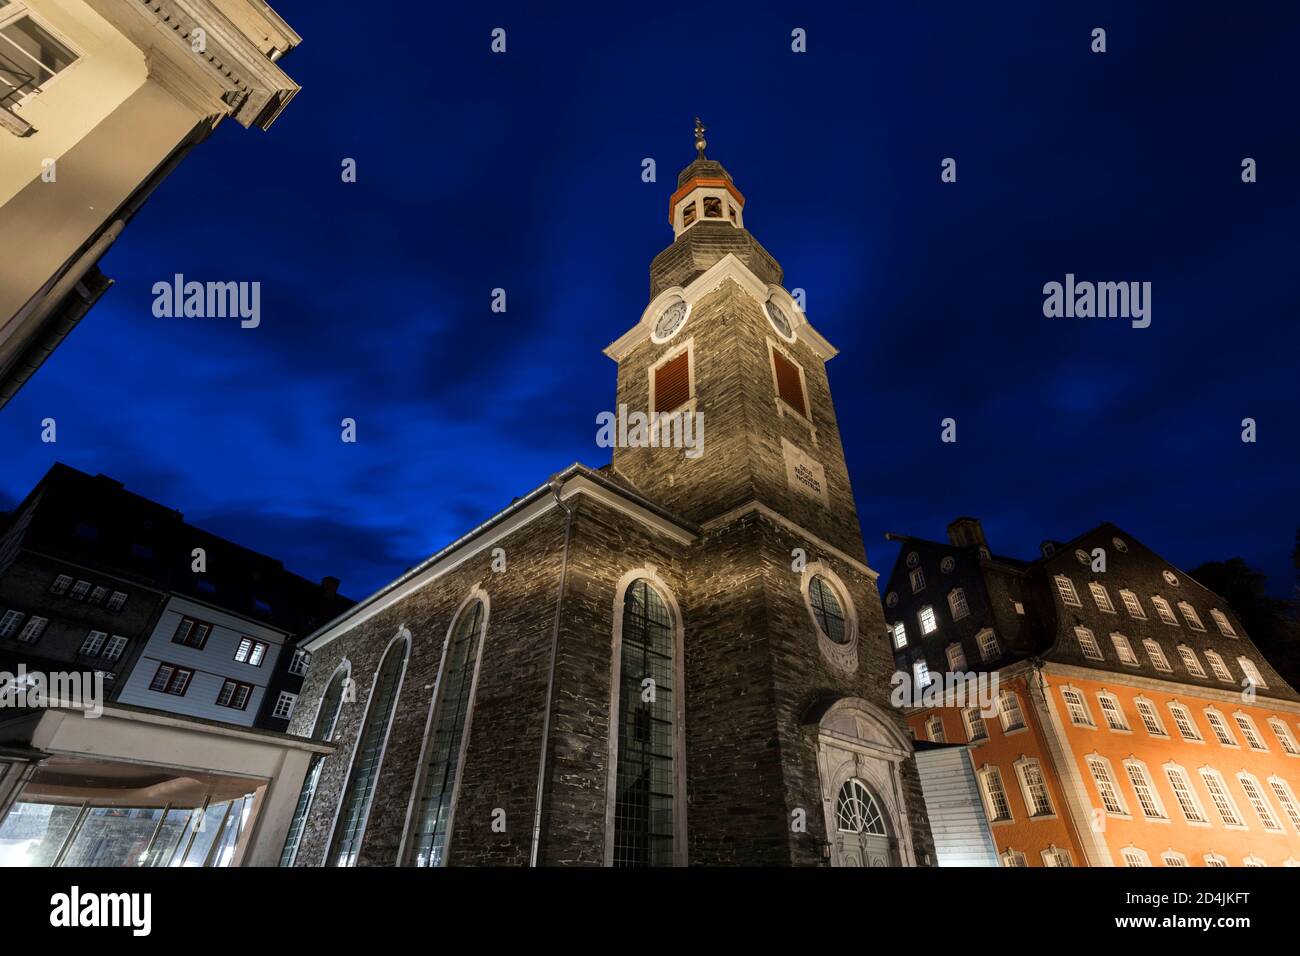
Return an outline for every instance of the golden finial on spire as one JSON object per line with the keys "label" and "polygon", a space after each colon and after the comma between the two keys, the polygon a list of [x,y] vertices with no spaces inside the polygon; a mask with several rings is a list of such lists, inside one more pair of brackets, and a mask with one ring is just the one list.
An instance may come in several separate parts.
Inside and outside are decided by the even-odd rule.
{"label": "golden finial on spire", "polygon": [[694,130],[695,142],[695,146],[697,150],[699,159],[704,159],[704,151],[707,145],[704,135],[706,128],[702,123],[699,117],[696,117]]}

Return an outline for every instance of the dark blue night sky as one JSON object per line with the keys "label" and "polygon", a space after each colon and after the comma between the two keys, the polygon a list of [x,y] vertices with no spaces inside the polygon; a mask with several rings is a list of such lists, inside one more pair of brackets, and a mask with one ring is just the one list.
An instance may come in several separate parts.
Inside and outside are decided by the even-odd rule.
{"label": "dark blue night sky", "polygon": [[[367,594],[575,460],[601,466],[609,453],[595,446],[595,415],[613,407],[614,365],[600,350],[636,322],[647,301],[649,260],[672,240],[666,209],[679,169],[692,159],[692,117],[708,124],[709,156],[724,162],[747,199],[745,224],[785,267],[786,287],[806,289],[809,320],[842,351],[829,372],[871,564],[886,573],[895,555],[886,530],[939,538],[955,515],[981,516],[994,551],[1028,559],[1044,537],[1066,539],[1109,519],[1184,568],[1237,555],[1269,572],[1272,592],[1287,594],[1299,505],[1300,243],[1300,7],[1181,3],[915,3],[866,6],[605,4],[573,14],[553,5],[336,4],[310,0],[272,2],[305,39],[281,64],[305,88],[267,134],[225,123],[156,193],[102,265],[118,284],[0,416],[0,507],[17,502],[55,460],[106,475],[311,578],[335,573],[353,598]],[[179,271],[189,279],[262,281],[262,326],[245,331],[234,319],[155,319],[150,287]],[[1122,320],[1043,318],[1042,285],[1070,272],[1083,279],[1152,282],[1152,327],[1138,331]],[[507,28],[508,54],[489,53],[489,31]],[[1089,52],[1091,28],[1108,29],[1108,53]],[[58,419],[58,445],[41,444],[39,422]],[[958,159],[958,183],[940,183],[940,160]],[[341,418],[358,420],[358,444],[340,442]],[[340,182],[342,158],[358,160],[359,183]],[[958,443],[940,444],[940,421],[957,419]],[[792,28],[807,29],[808,53],[789,52]],[[1242,444],[1240,421],[1258,420],[1259,443]],[[489,311],[492,288],[507,289],[508,313]],[[1241,183],[1240,162],[1258,160],[1259,183]],[[640,181],[642,158],[658,161],[658,183]]]}

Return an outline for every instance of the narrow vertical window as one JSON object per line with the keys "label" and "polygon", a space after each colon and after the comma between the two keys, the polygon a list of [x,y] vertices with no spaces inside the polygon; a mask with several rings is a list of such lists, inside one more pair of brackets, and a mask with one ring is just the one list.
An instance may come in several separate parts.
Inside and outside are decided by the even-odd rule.
{"label": "narrow vertical window", "polygon": [[[279,863],[280,866],[291,866],[296,856],[306,819],[320,776],[324,755],[317,754],[312,757],[289,828]],[[348,671],[341,669],[332,678],[321,700],[312,734],[312,739],[327,742],[332,739],[343,700],[343,695],[348,679]]]}
{"label": "narrow vertical window", "polygon": [[414,832],[413,863],[421,867],[445,865],[458,774],[465,745],[465,732],[470,716],[475,675],[484,625],[484,604],[476,599],[471,606],[463,610],[454,627],[442,672],[436,685],[429,730],[428,754]]}
{"label": "narrow vertical window", "polygon": [[380,665],[362,726],[326,862],[335,866],[355,866],[360,847],[409,651],[409,636],[404,634],[390,644]]}
{"label": "narrow vertical window", "polygon": [[782,352],[773,347],[771,351],[778,396],[787,405],[804,418],[808,418],[808,411],[800,368],[786,357]]}
{"label": "narrow vertical window", "polygon": [[636,580],[625,593],[619,654],[618,725],[612,862],[616,866],[669,866],[674,862],[675,808],[675,636],[670,612],[661,595],[644,580]]}

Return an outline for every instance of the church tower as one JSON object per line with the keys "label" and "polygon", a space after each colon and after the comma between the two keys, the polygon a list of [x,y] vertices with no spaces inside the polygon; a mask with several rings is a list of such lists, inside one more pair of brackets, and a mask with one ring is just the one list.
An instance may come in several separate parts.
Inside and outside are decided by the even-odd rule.
{"label": "church tower", "polygon": [[837,351],[812,327],[796,299],[784,286],[781,266],[744,226],[745,199],[722,163],[706,158],[702,127],[697,127],[697,157],[678,175],[678,188],[669,199],[669,219],[675,240],[651,262],[650,300],[636,325],[605,350],[618,363],[617,402],[628,409],[663,415],[689,415],[702,424],[703,446],[697,457],[660,448],[616,447],[612,469],[644,493],[692,521],[705,523],[753,501],[772,509],[861,559],[864,550],[825,367]]}
{"label": "church tower", "polygon": [[[912,751],[901,720],[887,700],[893,668],[874,571],[868,566],[825,366],[837,351],[811,324],[784,281],[781,266],[745,227],[746,199],[723,164],[706,156],[702,125],[696,123],[696,158],[681,171],[668,210],[674,241],[652,261],[649,301],[636,325],[605,350],[618,363],[617,402],[630,413],[693,417],[703,427],[701,448],[615,446],[611,470],[639,493],[702,529],[683,567],[686,769],[689,785],[688,859],[693,863],[925,865],[933,848]],[[857,825],[869,815],[876,830]]]}

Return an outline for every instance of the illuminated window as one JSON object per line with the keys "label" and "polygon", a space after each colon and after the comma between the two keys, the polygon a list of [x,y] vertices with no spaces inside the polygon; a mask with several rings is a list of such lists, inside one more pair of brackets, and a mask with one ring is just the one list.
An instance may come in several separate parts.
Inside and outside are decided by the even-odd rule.
{"label": "illuminated window", "polygon": [[899,649],[905,647],[907,643],[905,627],[902,621],[894,623],[893,628],[893,636],[894,648]]}
{"label": "illuminated window", "polygon": [[1238,658],[1238,663],[1246,677],[1253,686],[1268,688],[1253,660],[1244,656]]}
{"label": "illuminated window", "polygon": [[1143,639],[1143,645],[1154,668],[1164,672],[1171,672],[1172,668],[1161,646],[1154,639]]}
{"label": "illuminated window", "polygon": [[1054,812],[1047,786],[1038,760],[1031,758],[1024,758],[1016,763],[1015,767],[1020,781],[1025,803],[1031,817],[1052,816]]}
{"label": "illuminated window", "polygon": [[1118,633],[1111,633],[1111,639],[1112,643],[1121,662],[1126,665],[1131,666],[1140,666],[1140,663],[1127,637]]}
{"label": "illuminated window", "polygon": [[946,648],[946,653],[948,665],[950,671],[966,671],[967,664],[964,652],[960,644],[953,643]]}
{"label": "illuminated window", "polygon": [[1178,606],[1184,618],[1192,630],[1201,631],[1205,631],[1204,626],[1195,609],[1188,602],[1180,601]]}
{"label": "illuminated window", "polygon": [[302,649],[295,649],[294,653],[288,668],[289,673],[298,676],[304,676],[308,671],[311,657],[310,653]]}
{"label": "illuminated window", "polygon": [[1111,772],[1109,761],[1102,757],[1094,754],[1087,757],[1086,761],[1093,777],[1098,794],[1107,813],[1113,815],[1128,816],[1127,810]]}
{"label": "illuminated window", "polygon": [[1078,607],[1082,606],[1074,586],[1072,582],[1069,578],[1062,575],[1056,575],[1054,579],[1062,601],[1066,606]]}
{"label": "illuminated window", "polygon": [[1115,614],[1115,610],[1108,593],[1103,585],[1096,583],[1090,583],[1089,588],[1098,609],[1103,612]]}
{"label": "illuminated window", "polygon": [[1266,862],[1261,858],[1251,855],[1243,859],[1243,866],[1249,868],[1263,868],[1267,866]]}
{"label": "illuminated window", "polygon": [[50,619],[37,615],[32,615],[19,633],[18,640],[24,643],[35,643],[42,635]]}
{"label": "illuminated window", "polygon": [[918,688],[922,688],[926,687],[930,684],[932,679],[929,672],[927,662],[922,658],[915,661],[913,666],[915,683]]}
{"label": "illuminated window", "polygon": [[887,835],[884,817],[877,802],[864,782],[856,778],[851,778],[843,784],[837,797],[836,808],[837,832],[883,836]]}
{"label": "illuminated window", "polygon": [[1163,598],[1159,596],[1153,596],[1151,600],[1161,620],[1165,623],[1174,626],[1178,626],[1178,622],[1168,602]]}
{"label": "illuminated window", "polygon": [[1244,829],[1245,825],[1242,821],[1239,810],[1229,794],[1224,777],[1216,770],[1209,767],[1202,767],[1199,772],[1205,787],[1224,825],[1231,828]]}
{"label": "illuminated window", "polygon": [[915,568],[910,573],[910,581],[913,592],[917,593],[925,587],[925,577],[921,568]]}
{"label": "illuminated window", "polygon": [[1074,630],[1082,654],[1088,659],[1100,661],[1104,659],[1100,648],[1092,631],[1086,627],[1076,626]]}
{"label": "illuminated window", "polygon": [[987,814],[990,822],[997,822],[1008,821],[1012,819],[1011,810],[1003,784],[1000,772],[996,766],[987,766],[978,771]]}
{"label": "illuminated window", "polygon": [[1124,762],[1125,770],[1138,801],[1139,806],[1145,819],[1166,820],[1165,812],[1146,767],[1141,761],[1130,759]]}
{"label": "illuminated window", "polygon": [[1290,728],[1279,718],[1271,717],[1268,722],[1284,752],[1290,756],[1300,756],[1300,748]]}
{"label": "illuminated window", "polygon": [[976,638],[983,662],[991,662],[1001,655],[1000,646],[994,631],[989,627],[977,633]]}
{"label": "illuminated window", "polygon": [[1227,747],[1239,748],[1239,744],[1233,736],[1222,713],[1212,708],[1207,708],[1204,713],[1215,737],[1220,744]]}
{"label": "illuminated window", "polygon": [[1282,828],[1257,778],[1250,774],[1243,771],[1238,773],[1237,779],[1264,828],[1270,831],[1281,831]]}
{"label": "illuminated window", "polygon": [[1164,767],[1170,785],[1185,819],[1190,824],[1208,824],[1208,820],[1201,804],[1195,793],[1191,781],[1183,767],[1170,763]]}
{"label": "illuminated window", "polygon": [[1097,696],[1100,707],[1108,727],[1112,730],[1126,732],[1130,730],[1123,712],[1121,704],[1116,696],[1107,692],[1099,692]]}
{"label": "illuminated window", "polygon": [[1080,691],[1070,687],[1062,688],[1062,696],[1066,703],[1067,709],[1072,723],[1077,726],[1093,727],[1095,726],[1086,703]]}
{"label": "illuminated window", "polygon": [[969,615],[969,609],[964,590],[960,588],[956,588],[948,594],[948,600],[952,617],[954,621],[964,618]]}
{"label": "illuminated window", "polygon": [[1219,680],[1233,684],[1234,680],[1222,657],[1213,650],[1206,650],[1205,655],[1212,671]]}
{"label": "illuminated window", "polygon": [[1229,620],[1223,612],[1217,609],[1211,609],[1210,613],[1212,618],[1223,635],[1230,638],[1237,638],[1238,636]]}
{"label": "illuminated window", "polygon": [[1152,701],[1145,698],[1137,698],[1133,701],[1146,730],[1151,736],[1164,737],[1168,736],[1167,732]]}
{"label": "illuminated window", "polygon": [[1173,717],[1175,724],[1183,738],[1190,741],[1199,741],[1203,740],[1197,729],[1190,712],[1184,705],[1171,702],[1168,706]]}
{"label": "illuminated window", "polygon": [[1216,854],[1206,854],[1204,858],[1206,867],[1219,868],[1225,868],[1229,866],[1228,862],[1226,858]]}
{"label": "illuminated window", "polygon": [[962,716],[968,740],[972,743],[981,743],[988,740],[987,723],[977,707],[970,707],[962,710]]}
{"label": "illuminated window", "polygon": [[379,666],[373,689],[368,700],[358,740],[338,811],[337,820],[326,859],[327,866],[355,866],[361,844],[409,652],[410,643],[409,634],[404,632],[390,643]]}
{"label": "illuminated window", "polygon": [[932,607],[926,606],[921,609],[918,615],[922,635],[924,636],[934,632],[937,628],[937,624],[934,612]]}
{"label": "illuminated window", "polygon": [[1004,732],[1008,732],[1021,729],[1025,727],[1023,716],[1017,694],[1011,690],[1005,690],[999,695],[998,703],[999,719]]}
{"label": "illuminated window", "polygon": [[98,655],[107,638],[107,633],[102,631],[92,630],[88,634],[78,652],[80,655],[89,656],[93,656]]}
{"label": "illuminated window", "polygon": [[[630,584],[624,596],[619,665],[617,752],[613,815],[612,858],[613,866],[672,866],[674,859],[677,808],[677,699],[676,674],[678,663],[674,620],[663,596],[643,578]],[[654,694],[647,701],[644,689],[647,677],[653,682]]]}
{"label": "illuminated window", "polygon": [[1119,593],[1123,601],[1130,616],[1135,619],[1144,620],[1147,618],[1139,599],[1134,592],[1127,590],[1121,589]]}
{"label": "illuminated window", "polygon": [[1200,678],[1206,678],[1206,673],[1195,652],[1192,648],[1186,645],[1178,645],[1177,650],[1184,665],[1191,675]]}
{"label": "illuminated window", "polygon": [[246,663],[252,666],[259,666],[264,660],[268,645],[263,642],[246,637],[242,637],[238,645],[234,658],[235,662]]}
{"label": "illuminated window", "polygon": [[931,742],[940,743],[945,743],[946,741],[942,720],[936,715],[927,720],[926,725],[927,736]]}
{"label": "illuminated window", "polygon": [[1264,742],[1252,718],[1243,712],[1234,712],[1234,719],[1251,749],[1256,751],[1267,752],[1268,748]]}

